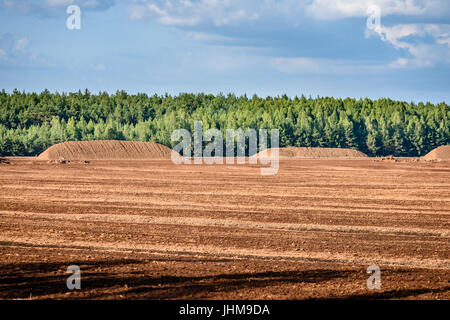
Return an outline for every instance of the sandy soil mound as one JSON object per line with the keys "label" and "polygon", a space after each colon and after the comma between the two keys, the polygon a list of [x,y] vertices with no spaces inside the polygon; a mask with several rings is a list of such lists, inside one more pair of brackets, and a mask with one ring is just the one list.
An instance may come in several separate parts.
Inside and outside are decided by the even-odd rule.
{"label": "sandy soil mound", "polygon": [[94,141],[69,141],[54,145],[49,148],[38,157],[39,160],[81,160],[116,159],[170,159],[171,155],[171,149],[158,143],[150,142],[125,141],[103,140],[96,140]]}
{"label": "sandy soil mound", "polygon": [[431,151],[426,155],[422,158],[425,160],[450,160],[450,145],[444,145],[446,146],[441,146]]}
{"label": "sandy soil mound", "polygon": [[[285,148],[279,148],[279,158],[283,159],[290,158],[356,158],[367,157],[367,155],[357,150],[352,149],[338,148],[332,148],[298,147],[287,147]],[[267,149],[267,156],[270,157],[271,153],[271,149]],[[263,153],[258,153],[252,157],[259,156]]]}

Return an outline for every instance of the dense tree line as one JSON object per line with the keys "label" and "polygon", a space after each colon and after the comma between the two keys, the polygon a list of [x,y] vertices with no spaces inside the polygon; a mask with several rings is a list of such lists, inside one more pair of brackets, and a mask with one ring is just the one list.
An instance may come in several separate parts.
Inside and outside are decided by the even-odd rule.
{"label": "dense tree line", "polygon": [[128,94],[121,90],[112,95],[106,93],[92,94],[88,91],[64,94],[43,91],[39,94],[15,91],[8,93],[3,90],[0,94],[0,155],[37,155],[51,145],[68,140],[117,139],[127,140],[154,141],[172,147],[178,142],[170,141],[173,129],[184,128],[193,132],[194,121],[202,121],[204,130],[209,128],[228,129],[280,129],[280,146],[344,147],[357,149],[371,155],[421,156],[440,145],[450,144],[450,109],[447,104],[411,103],[386,99],[373,100],[367,99],[339,99],[326,97],[308,98],[303,96],[292,99],[286,96],[261,98],[255,95],[251,99],[246,96],[199,94],[164,95]]}

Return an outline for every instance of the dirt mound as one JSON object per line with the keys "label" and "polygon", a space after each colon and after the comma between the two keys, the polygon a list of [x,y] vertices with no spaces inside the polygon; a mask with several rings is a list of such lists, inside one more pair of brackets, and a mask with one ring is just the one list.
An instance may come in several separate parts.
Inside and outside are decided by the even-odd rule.
{"label": "dirt mound", "polygon": [[49,148],[38,157],[39,160],[88,160],[111,159],[171,159],[171,149],[158,143],[150,142],[125,141],[105,140],[95,140],[93,141],[69,141],[54,145]]}
{"label": "dirt mound", "polygon": [[426,155],[422,158],[425,160],[431,161],[436,160],[450,160],[450,145],[445,145],[434,149],[431,151]]}
{"label": "dirt mound", "polygon": [[[358,158],[367,157],[367,155],[357,150],[352,149],[338,148],[330,148],[308,147],[288,147],[284,148],[279,148],[279,159],[296,158]],[[259,156],[264,156],[264,151],[252,156],[254,157]],[[271,149],[267,149],[267,156],[270,157],[271,155]]]}

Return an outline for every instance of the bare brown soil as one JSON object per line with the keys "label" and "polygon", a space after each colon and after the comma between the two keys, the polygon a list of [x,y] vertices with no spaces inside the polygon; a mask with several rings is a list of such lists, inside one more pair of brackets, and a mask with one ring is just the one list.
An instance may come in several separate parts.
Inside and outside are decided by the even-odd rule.
{"label": "bare brown soil", "polygon": [[171,159],[171,149],[158,143],[150,142],[128,141],[106,140],[95,140],[93,141],[69,141],[54,145],[43,152],[38,158],[40,160],[88,160],[111,159]]}
{"label": "bare brown soil", "polygon": [[[309,147],[286,147],[284,148],[278,148],[279,157],[280,159],[299,158],[363,158],[368,156],[362,152],[353,149],[339,148],[331,148]],[[252,157],[271,157],[272,149],[268,149]]]}
{"label": "bare brown soil", "polygon": [[[450,162],[375,162],[371,159],[281,160],[278,175],[262,176],[257,165],[173,165],[170,160],[94,160],[89,163],[54,164],[29,158],[8,158],[9,163],[0,163],[0,299],[297,299],[328,298],[449,299],[450,199]],[[381,290],[368,290],[366,267],[375,264],[381,268]],[[69,291],[66,286],[69,265],[81,266],[81,290]]]}
{"label": "bare brown soil", "polygon": [[446,146],[441,146],[431,151],[426,155],[422,158],[425,160],[450,160],[450,145],[444,145]]}

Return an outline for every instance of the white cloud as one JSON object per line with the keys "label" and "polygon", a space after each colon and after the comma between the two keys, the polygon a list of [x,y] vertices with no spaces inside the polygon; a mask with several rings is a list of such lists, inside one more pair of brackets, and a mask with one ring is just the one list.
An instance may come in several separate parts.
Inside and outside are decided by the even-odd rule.
{"label": "white cloud", "polygon": [[[390,65],[393,68],[405,68],[410,67],[415,68],[435,66],[438,63],[450,63],[450,43],[449,39],[450,35],[450,24],[399,24],[391,27],[381,26],[372,31],[366,32],[373,32],[379,36],[382,40],[391,44],[397,49],[402,50],[406,50],[410,56],[409,58],[400,58]],[[425,42],[426,37],[431,38],[431,41]]]}
{"label": "white cloud", "polygon": [[354,17],[363,17],[367,16],[367,8],[374,6],[378,6],[381,10],[382,16],[396,15],[411,16],[426,16],[445,17],[450,11],[449,0],[313,0],[311,4],[306,7],[308,14],[318,19],[333,20]]}
{"label": "white cloud", "polygon": [[445,44],[450,47],[450,38],[441,38],[443,39],[439,39],[438,38],[437,43],[444,45]]}
{"label": "white cloud", "polygon": [[106,69],[105,65],[103,64],[94,64],[96,65],[92,65],[91,68],[94,71],[105,71]]}
{"label": "white cloud", "polygon": [[164,1],[144,1],[139,4],[131,5],[128,9],[130,19],[135,20],[140,20],[149,17],[153,18],[160,23],[165,25],[182,26],[195,26],[201,24],[211,24],[218,27],[225,26],[245,24],[259,19],[259,14],[255,12],[258,7],[255,1],[221,0],[201,0],[197,1],[181,0],[168,0]]}
{"label": "white cloud", "polygon": [[48,66],[53,65],[54,61],[41,54],[32,51],[30,45],[32,43],[27,36],[20,36],[16,34],[9,33],[0,34],[0,61],[2,65],[27,67],[39,65],[40,66]]}
{"label": "white cloud", "polygon": [[[357,17],[362,18],[368,16],[368,7],[379,6],[382,17],[392,15],[412,16],[418,19],[433,21],[429,18],[441,18],[450,15],[450,0],[444,0],[121,0],[127,7],[129,18],[133,20],[151,19],[163,25],[179,27],[188,39],[207,42],[219,42],[229,46],[237,45],[234,38],[221,35],[220,28],[239,26],[243,27],[252,26],[262,27],[258,30],[275,29],[282,24],[291,29],[301,25],[305,14],[320,20],[333,20]],[[372,30],[366,30],[367,35],[376,35],[403,53],[396,60],[386,66],[393,68],[428,67],[441,63],[449,63],[450,31],[449,25],[432,23],[418,24],[399,24],[388,27],[382,25]],[[99,10],[114,5],[118,0],[46,0],[42,1],[22,0],[0,0],[0,7],[35,13],[50,12],[71,4],[78,4],[83,8]],[[305,57],[295,58],[272,58],[269,63],[282,72],[320,72],[328,70],[335,72],[343,72],[352,68],[352,63],[340,60],[320,59]],[[27,38],[17,40],[14,51],[24,50],[28,46]],[[223,64],[228,65],[239,65],[242,57],[236,57]],[[354,63],[356,70],[367,67]],[[12,51],[1,48],[5,52],[2,56],[8,55]],[[364,23],[360,30],[364,30]]]}
{"label": "white cloud", "polygon": [[184,33],[185,37],[188,39],[196,41],[212,42],[229,43],[234,42],[236,39],[229,37],[219,35],[205,32],[195,32],[189,31]]}
{"label": "white cloud", "polygon": [[28,14],[35,14],[43,17],[47,17],[53,15],[60,14],[61,10],[73,4],[79,5],[82,10],[106,10],[115,4],[117,0],[44,0],[40,1],[34,0],[0,0],[0,9],[5,9],[16,12]]}
{"label": "white cloud", "polygon": [[432,67],[438,64],[450,64],[450,24],[403,24],[390,27],[380,26],[373,30],[365,30],[368,34],[372,33],[377,35],[384,41],[393,45],[396,49],[405,51],[408,57],[401,57],[390,63],[386,64],[377,64],[365,62],[357,63],[348,60],[326,59],[322,59],[306,57],[297,57],[289,58],[281,57],[271,59],[271,65],[280,72],[291,74],[304,73],[321,74],[338,73],[342,74],[349,73],[373,71],[385,69],[418,68],[425,68]]}
{"label": "white cloud", "polygon": [[0,56],[1,60],[6,61],[11,64],[25,64],[32,61],[32,60],[29,48],[30,41],[28,37],[19,37],[16,35],[9,33],[4,34],[0,35]]}
{"label": "white cloud", "polygon": [[357,63],[353,61],[340,59],[317,58],[305,57],[274,57],[269,60],[269,64],[275,69],[283,73],[290,74],[355,74],[379,70],[381,66],[365,61],[359,62]]}
{"label": "white cloud", "polygon": [[66,6],[73,4],[76,1],[72,0],[46,0],[47,5],[51,7]]}
{"label": "white cloud", "polygon": [[[332,20],[356,17],[363,18],[370,15],[369,8],[375,7],[380,9],[382,17],[392,15],[412,16],[418,19],[431,20],[435,17],[443,17],[450,13],[450,1],[446,0],[261,0],[140,0],[128,8],[129,16],[132,20],[140,20],[146,18],[152,19],[163,25],[175,26],[186,31],[185,36],[193,40],[209,42],[221,42],[228,45],[233,45],[233,39],[218,34],[217,30],[224,27],[236,26],[245,27],[249,25],[263,27],[260,29],[278,27],[282,24],[291,29],[301,25],[305,14],[320,20]],[[447,63],[449,59],[450,34],[448,25],[436,24],[399,24],[391,27],[381,25],[373,30],[366,29],[366,35],[376,34],[384,41],[391,44],[400,51],[404,51],[405,56],[401,56],[395,61],[382,67],[400,68],[413,67],[429,67],[441,63]],[[297,70],[311,72],[320,72],[331,68],[336,72],[348,70],[353,65],[349,62],[302,57],[298,58],[275,58],[270,62],[274,67],[283,72],[289,72]],[[361,69],[362,65],[357,65],[356,69]],[[196,32],[192,31],[192,27],[196,27]],[[360,24],[363,32],[364,24]]]}
{"label": "white cloud", "polygon": [[287,22],[294,26],[301,24],[301,17],[306,14],[317,19],[328,20],[334,20],[355,17],[368,17],[367,9],[372,6],[378,6],[381,10],[382,16],[396,15],[430,17],[446,17],[450,12],[450,1],[446,0],[258,0],[141,0],[129,6],[129,15],[132,20],[138,20],[148,17],[153,17],[159,22],[166,25],[191,26],[203,23],[210,23],[216,26],[245,25],[254,21],[264,22],[265,18],[276,18],[279,24]]}
{"label": "white cloud", "polygon": [[23,51],[28,47],[29,43],[29,40],[26,36],[25,38],[21,38],[16,40],[14,43],[12,50],[14,52],[19,52]]}

